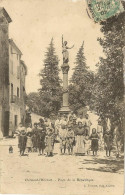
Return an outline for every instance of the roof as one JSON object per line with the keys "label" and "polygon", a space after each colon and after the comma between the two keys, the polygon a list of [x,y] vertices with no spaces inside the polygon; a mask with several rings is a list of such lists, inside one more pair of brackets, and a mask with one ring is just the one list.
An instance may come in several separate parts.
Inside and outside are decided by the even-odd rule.
{"label": "roof", "polygon": [[5,9],[3,8],[5,7],[0,7],[0,12],[4,12],[3,13],[6,18],[8,22],[8,23],[12,22],[12,20]]}
{"label": "roof", "polygon": [[14,47],[14,49],[19,53],[17,54],[22,55],[22,53],[18,47],[17,46],[12,39],[9,39],[9,42],[12,47]]}
{"label": "roof", "polygon": [[26,73],[27,76],[27,67],[23,60],[20,60],[21,63],[25,69]]}

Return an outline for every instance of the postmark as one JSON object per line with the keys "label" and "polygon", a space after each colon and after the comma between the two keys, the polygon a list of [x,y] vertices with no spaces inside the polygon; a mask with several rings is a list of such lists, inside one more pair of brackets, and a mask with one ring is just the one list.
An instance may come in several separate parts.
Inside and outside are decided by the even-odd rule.
{"label": "postmark", "polygon": [[89,0],[87,1],[89,9],[89,10],[91,14],[91,15],[95,22],[97,22],[105,20],[113,16],[119,12],[124,11],[124,10],[120,1],[121,0]]}

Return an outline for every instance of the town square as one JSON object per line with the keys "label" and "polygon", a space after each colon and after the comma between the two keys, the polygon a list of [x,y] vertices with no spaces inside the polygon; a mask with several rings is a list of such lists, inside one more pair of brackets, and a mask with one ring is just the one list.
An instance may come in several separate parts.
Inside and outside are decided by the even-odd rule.
{"label": "town square", "polygon": [[125,31],[125,2],[120,0],[105,1],[89,0],[84,1],[80,0],[25,0],[11,0],[1,0],[0,3],[0,152],[0,194],[32,194],[55,195],[90,195],[99,194],[122,195],[124,191],[124,82],[125,52],[124,29]]}

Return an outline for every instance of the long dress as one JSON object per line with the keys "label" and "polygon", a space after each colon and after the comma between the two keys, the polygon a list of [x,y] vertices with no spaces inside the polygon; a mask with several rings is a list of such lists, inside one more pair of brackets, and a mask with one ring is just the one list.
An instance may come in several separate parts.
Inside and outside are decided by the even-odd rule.
{"label": "long dress", "polygon": [[91,141],[91,150],[97,152],[98,150],[98,140],[99,138],[97,133],[92,133],[90,137]]}
{"label": "long dress", "polygon": [[75,149],[74,150],[76,154],[84,154],[85,152],[85,141],[84,143],[85,137],[84,133],[84,129],[82,126],[81,128],[77,127],[75,139],[76,145],[75,144]]}
{"label": "long dress", "polygon": [[45,139],[46,133],[44,132],[39,132],[37,138],[37,145],[40,151],[41,149],[44,150],[45,148]]}

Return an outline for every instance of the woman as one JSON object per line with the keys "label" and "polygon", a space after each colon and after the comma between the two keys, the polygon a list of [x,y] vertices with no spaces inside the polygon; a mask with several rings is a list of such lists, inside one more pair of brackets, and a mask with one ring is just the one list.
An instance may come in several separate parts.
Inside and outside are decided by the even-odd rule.
{"label": "woman", "polygon": [[85,154],[85,141],[84,143],[85,137],[85,132],[84,128],[82,124],[82,122],[78,122],[75,134],[76,134],[75,139],[75,145],[76,143],[75,148],[75,153],[78,154]]}
{"label": "woman", "polygon": [[96,130],[94,127],[92,130],[92,133],[90,137],[91,141],[91,149],[93,152],[93,156],[96,155],[97,155],[98,147],[98,142],[99,138],[97,132],[96,134]]}
{"label": "woman", "polygon": [[66,62],[66,65],[69,61],[69,54],[68,49],[71,49],[75,46],[73,45],[72,47],[68,47],[67,45],[67,41],[64,41],[63,43],[63,36],[62,39],[62,46],[63,60],[64,65]]}

